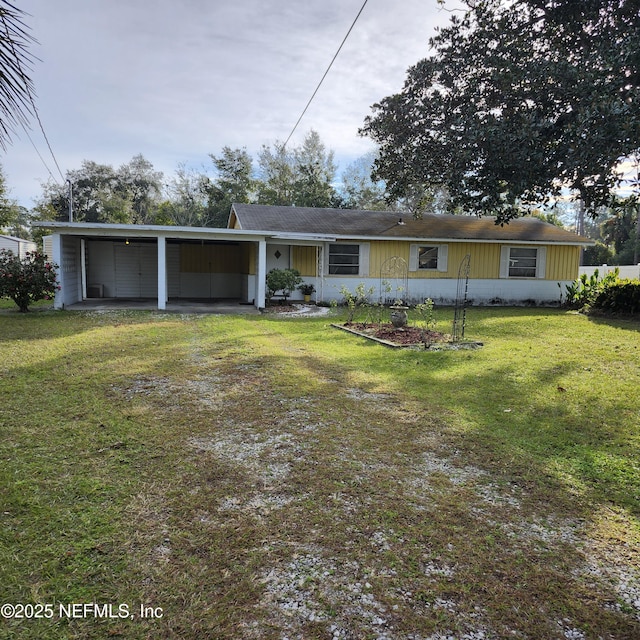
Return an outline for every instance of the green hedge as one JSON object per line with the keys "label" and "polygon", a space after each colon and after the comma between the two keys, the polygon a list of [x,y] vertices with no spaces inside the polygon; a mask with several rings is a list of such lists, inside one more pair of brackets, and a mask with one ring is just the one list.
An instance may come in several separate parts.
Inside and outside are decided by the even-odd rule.
{"label": "green hedge", "polygon": [[635,314],[640,312],[640,280],[628,280],[619,280],[606,286],[597,296],[592,307],[610,311]]}

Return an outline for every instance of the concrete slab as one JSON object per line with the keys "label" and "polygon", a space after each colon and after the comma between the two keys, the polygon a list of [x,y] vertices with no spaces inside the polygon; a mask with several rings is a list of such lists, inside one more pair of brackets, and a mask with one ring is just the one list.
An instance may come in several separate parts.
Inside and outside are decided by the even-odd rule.
{"label": "concrete slab", "polygon": [[241,303],[236,300],[208,301],[198,300],[172,300],[168,302],[165,310],[157,309],[157,299],[129,299],[107,298],[93,298],[67,306],[66,310],[77,311],[102,311],[125,310],[141,310],[158,311],[162,313],[179,313],[186,314],[190,313],[211,314],[249,314],[256,315],[261,312],[252,304]]}

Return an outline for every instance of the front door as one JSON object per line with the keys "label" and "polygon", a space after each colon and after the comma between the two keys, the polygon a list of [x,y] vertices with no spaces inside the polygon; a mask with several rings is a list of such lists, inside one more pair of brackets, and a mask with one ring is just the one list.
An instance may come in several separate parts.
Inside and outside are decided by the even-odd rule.
{"label": "front door", "polygon": [[267,244],[267,257],[266,264],[267,272],[273,269],[287,269],[291,267],[290,256],[290,249],[289,245]]}

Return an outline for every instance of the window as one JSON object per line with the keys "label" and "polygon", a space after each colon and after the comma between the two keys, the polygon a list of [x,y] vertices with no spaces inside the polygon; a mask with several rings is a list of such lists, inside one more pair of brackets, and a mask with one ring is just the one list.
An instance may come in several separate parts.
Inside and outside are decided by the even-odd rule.
{"label": "window", "polygon": [[357,244],[331,244],[329,247],[329,275],[359,275],[360,269],[360,246]]}
{"label": "window", "polygon": [[546,247],[503,247],[501,249],[501,260],[500,277],[505,278],[545,278],[545,271]]}
{"label": "window", "polygon": [[531,278],[536,276],[537,248],[519,248],[515,247],[510,249],[509,260],[509,277],[527,277]]}
{"label": "window", "polygon": [[447,272],[448,268],[448,245],[422,245],[412,244],[410,247],[409,271],[430,271]]}
{"label": "window", "polygon": [[418,269],[438,269],[438,246],[422,246],[418,248]]}

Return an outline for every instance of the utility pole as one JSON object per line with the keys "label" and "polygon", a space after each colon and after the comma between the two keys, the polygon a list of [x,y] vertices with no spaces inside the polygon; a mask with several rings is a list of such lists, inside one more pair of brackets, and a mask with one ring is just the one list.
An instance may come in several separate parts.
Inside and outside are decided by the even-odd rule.
{"label": "utility pole", "polygon": [[68,183],[69,189],[69,222],[73,222],[73,190],[72,183],[70,179],[67,179],[66,182]]}

